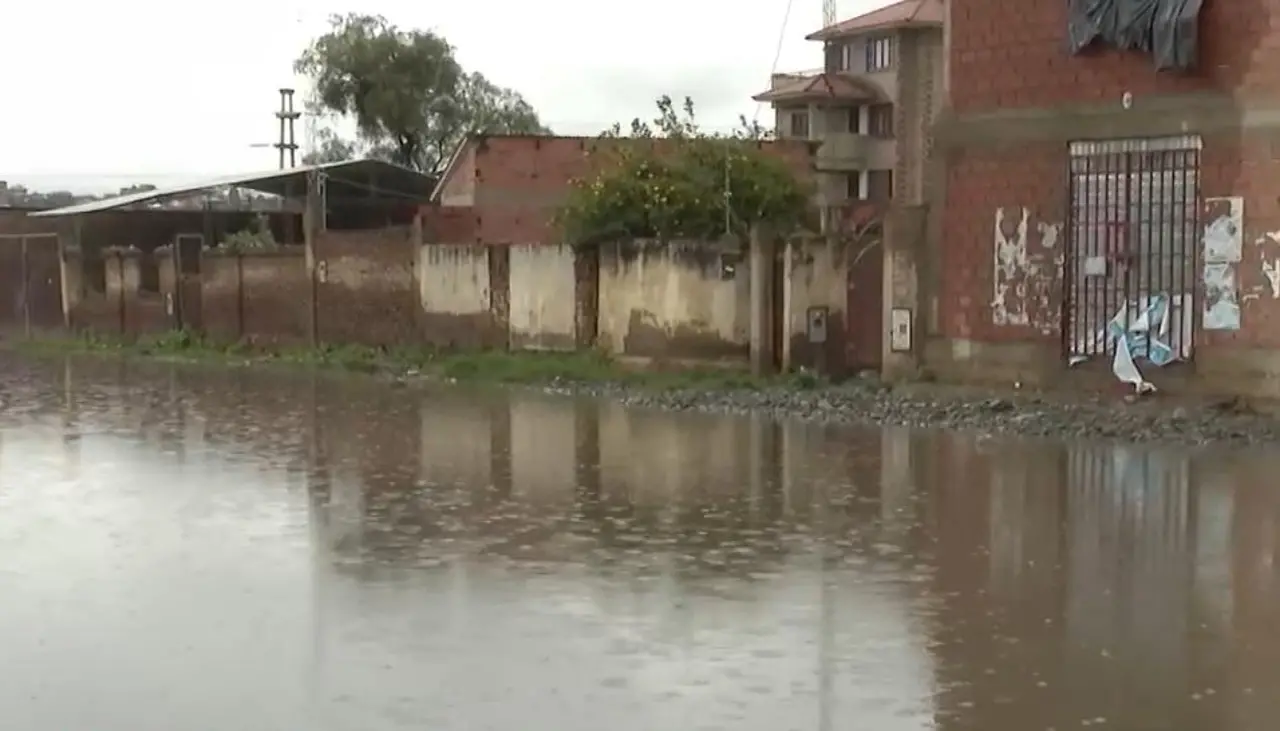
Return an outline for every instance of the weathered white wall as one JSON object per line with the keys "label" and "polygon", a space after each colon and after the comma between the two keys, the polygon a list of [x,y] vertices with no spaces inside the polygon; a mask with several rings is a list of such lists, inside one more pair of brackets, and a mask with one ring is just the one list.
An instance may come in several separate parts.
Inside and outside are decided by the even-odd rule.
{"label": "weathered white wall", "polygon": [[575,345],[575,316],[576,294],[573,248],[566,245],[518,245],[510,248],[510,340],[512,348],[525,349],[573,349]]}
{"label": "weathered white wall", "polygon": [[660,243],[646,240],[603,247],[600,266],[598,342],[613,353],[649,357],[708,358],[745,357],[749,344],[749,282],[745,257],[713,253],[714,245],[701,242]]}
{"label": "weathered white wall", "polygon": [[418,261],[418,276],[420,297],[423,310],[430,313],[461,314],[487,313],[489,309],[489,295],[490,285],[487,249],[480,246],[435,244],[420,247]]}

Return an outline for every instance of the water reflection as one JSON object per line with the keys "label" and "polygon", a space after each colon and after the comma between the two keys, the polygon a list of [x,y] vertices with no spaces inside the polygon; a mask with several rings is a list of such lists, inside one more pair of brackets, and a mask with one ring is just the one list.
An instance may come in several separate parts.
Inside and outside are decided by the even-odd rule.
{"label": "water reflection", "polygon": [[0,641],[10,668],[0,688],[7,729],[191,729],[597,728],[603,718],[619,729],[1030,729],[1083,727],[1240,730],[1269,727],[1279,705],[1272,677],[1280,646],[1267,633],[1277,614],[1277,505],[1267,478],[1280,463],[1273,455],[999,442],[952,434],[863,431],[764,420],[632,411],[611,404],[450,390],[426,393],[358,380],[217,369],[179,369],[89,361],[57,368],[10,362],[0,379],[7,406],[0,417]]}

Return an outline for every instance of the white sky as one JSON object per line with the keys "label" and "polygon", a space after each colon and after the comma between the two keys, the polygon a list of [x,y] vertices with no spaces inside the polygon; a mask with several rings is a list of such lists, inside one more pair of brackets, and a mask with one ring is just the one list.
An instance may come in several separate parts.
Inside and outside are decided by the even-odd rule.
{"label": "white sky", "polygon": [[[480,4],[382,0],[335,5],[287,0],[225,0],[212,4],[162,3],[155,0],[122,0],[114,3],[15,3],[6,6],[0,36],[5,106],[0,113],[0,179],[42,190],[110,191],[131,183],[167,184],[210,175],[271,169],[277,163],[274,149],[252,149],[249,144],[276,142],[275,110],[280,86],[302,86],[292,73],[292,61],[312,37],[324,31],[329,13],[354,11],[382,14],[401,26],[435,29],[455,45],[460,63],[522,93],[558,134],[595,134],[616,121],[651,115],[657,95],[693,96],[706,126],[731,128],[740,112],[752,118],[758,111],[750,96],[767,86],[788,0],[650,0],[630,6],[589,0],[492,0]],[[802,37],[821,26],[821,0],[793,0],[778,70],[820,67],[821,46]],[[888,0],[839,0],[842,19],[885,4]],[[297,136],[304,145],[306,124],[298,124]]]}

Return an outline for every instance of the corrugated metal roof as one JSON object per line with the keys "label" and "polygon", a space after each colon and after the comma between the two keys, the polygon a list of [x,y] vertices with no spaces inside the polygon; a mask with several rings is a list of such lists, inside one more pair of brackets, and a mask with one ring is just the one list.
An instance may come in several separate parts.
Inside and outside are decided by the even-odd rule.
{"label": "corrugated metal roof", "polygon": [[427,202],[437,181],[434,177],[396,164],[380,160],[364,159],[359,160],[300,166],[291,169],[233,175],[124,195],[28,214],[33,217],[60,217],[89,214],[132,206],[221,187],[239,187],[277,195],[304,195],[307,175],[315,170],[326,173],[326,195],[331,201],[342,197]]}
{"label": "corrugated metal roof", "polygon": [[807,40],[821,41],[861,32],[905,26],[938,26],[944,24],[946,11],[942,0],[903,0],[887,6],[840,22],[805,36]]}

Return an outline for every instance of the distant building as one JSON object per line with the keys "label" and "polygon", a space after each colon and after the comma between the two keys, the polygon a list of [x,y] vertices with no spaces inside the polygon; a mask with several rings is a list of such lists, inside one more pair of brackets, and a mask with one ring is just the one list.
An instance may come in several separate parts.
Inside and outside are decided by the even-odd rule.
{"label": "distant building", "polygon": [[853,202],[899,200],[918,203],[926,198],[924,167],[930,128],[944,98],[945,62],[943,29],[945,14],[944,0],[904,0],[887,7],[837,23],[805,37],[824,44],[824,68],[810,72],[773,75],[770,89],[755,96],[754,100],[771,103],[776,112],[777,135],[783,139],[804,139],[821,142],[816,158],[819,201],[827,212],[826,222],[834,222]]}

